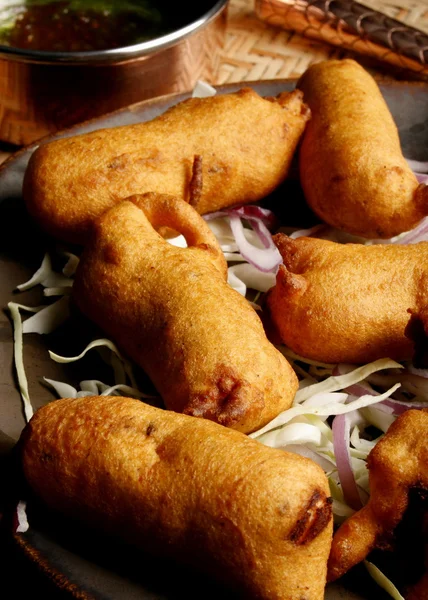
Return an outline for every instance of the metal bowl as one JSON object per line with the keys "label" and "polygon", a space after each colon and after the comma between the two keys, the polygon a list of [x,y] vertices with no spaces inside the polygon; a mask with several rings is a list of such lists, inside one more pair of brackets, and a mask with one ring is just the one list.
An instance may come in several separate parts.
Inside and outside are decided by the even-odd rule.
{"label": "metal bowl", "polygon": [[0,139],[17,145],[28,144],[43,136],[85,120],[92,118],[145,99],[170,93],[191,90],[198,78],[212,83],[218,66],[219,50],[222,46],[225,32],[227,0],[205,0],[195,4],[189,23],[172,32],[152,40],[130,46],[100,51],[80,52],[53,52],[26,50],[0,45]]}

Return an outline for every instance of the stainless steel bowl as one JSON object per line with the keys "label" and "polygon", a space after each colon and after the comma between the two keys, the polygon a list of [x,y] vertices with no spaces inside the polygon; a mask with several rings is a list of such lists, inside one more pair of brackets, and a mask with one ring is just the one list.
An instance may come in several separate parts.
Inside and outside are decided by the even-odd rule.
{"label": "stainless steel bowl", "polygon": [[148,98],[170,93],[191,90],[198,78],[212,83],[219,63],[219,51],[223,44],[226,20],[227,0],[209,0],[195,4],[195,18],[185,26],[170,33],[152,40],[126,47],[100,51],[82,52],[59,52],[31,51],[0,45],[0,139],[17,145],[28,144],[43,136],[82,121]]}

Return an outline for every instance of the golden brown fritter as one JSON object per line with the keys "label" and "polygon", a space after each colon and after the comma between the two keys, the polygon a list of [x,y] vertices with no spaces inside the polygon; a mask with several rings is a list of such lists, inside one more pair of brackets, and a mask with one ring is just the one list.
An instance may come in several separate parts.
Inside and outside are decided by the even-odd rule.
{"label": "golden brown fritter", "polygon": [[139,401],[120,397],[91,397],[58,400],[40,409],[27,426],[21,438],[24,473],[33,490],[51,507],[140,546],[150,553],[169,557],[201,569],[244,593],[245,597],[267,600],[323,600],[326,577],[326,566],[331,543],[332,525],[328,482],[323,472],[314,462],[300,456],[267,447],[239,433],[210,422],[147,406]]}
{"label": "golden brown fritter", "polygon": [[[72,296],[80,310],[96,323],[138,364],[147,372],[169,409],[210,419],[247,433],[258,429],[291,405],[297,386],[297,376],[280,352],[267,340],[259,317],[246,300],[226,283],[226,262],[213,234],[205,222],[189,204],[168,196],[148,194],[117,204],[97,220],[90,243],[86,246],[77,270]],[[182,231],[190,247],[185,249],[172,246],[155,232],[161,225]]]}
{"label": "golden brown fritter", "polygon": [[[410,245],[376,245],[344,244],[304,237],[295,240],[279,233],[273,237],[284,260],[278,271],[276,286],[268,292],[267,303],[271,320],[282,341],[299,355],[329,363],[346,362],[358,364],[386,357],[398,360],[412,358],[414,348],[411,333],[406,330],[411,318],[410,310],[424,322],[428,317],[426,309],[428,305],[428,241]],[[428,320],[424,324],[428,332]]]}
{"label": "golden brown fritter", "polygon": [[334,536],[328,567],[328,580],[334,580],[346,573],[350,568],[365,558],[371,550],[382,546],[390,540],[408,505],[409,491],[413,488],[428,490],[428,448],[426,442],[428,434],[428,411],[408,410],[401,415],[391,426],[386,434],[369,454],[367,464],[369,470],[370,498],[367,505],[344,522]]}
{"label": "golden brown fritter", "polygon": [[300,153],[300,175],[307,202],[322,220],[331,225],[350,233],[368,238],[389,238],[414,227],[428,212],[428,187],[418,183],[402,154],[397,128],[374,79],[360,66],[352,60],[331,60],[312,65],[304,74],[298,84],[311,110],[312,117],[303,136]]}
{"label": "golden brown fritter", "polygon": [[[96,131],[79,136],[57,140],[39,147],[32,156],[24,178],[24,198],[29,212],[46,231],[63,240],[84,243],[91,222],[108,208],[129,195],[149,192],[168,193],[192,202],[198,211],[202,214],[235,204],[256,201],[268,194],[286,177],[295,148],[309,117],[309,111],[302,101],[302,92],[282,93],[275,99],[264,99],[251,89],[244,89],[239,92],[200,99],[192,98],[178,104],[149,122]],[[199,189],[195,203],[194,159],[199,169]]]}

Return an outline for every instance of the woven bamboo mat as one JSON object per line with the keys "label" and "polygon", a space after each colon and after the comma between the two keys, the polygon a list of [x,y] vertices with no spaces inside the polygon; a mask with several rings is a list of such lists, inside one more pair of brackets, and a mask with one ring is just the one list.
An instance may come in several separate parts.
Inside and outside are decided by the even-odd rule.
{"label": "woven bamboo mat", "polygon": [[[230,0],[226,40],[217,77],[218,84],[265,79],[295,78],[302,74],[310,64],[329,58],[357,57],[357,55],[322,43],[309,40],[298,34],[273,27],[260,21],[254,14],[254,0]],[[364,0],[363,4],[382,12],[411,26],[416,27],[428,33],[428,0]],[[370,58],[358,59],[373,73],[381,77],[391,77],[391,72],[388,66],[380,66]]]}
{"label": "woven bamboo mat", "polygon": [[[298,78],[310,64],[329,58],[339,58],[349,56],[356,58],[375,75],[382,77],[392,77],[388,66],[381,67],[371,59],[361,57],[326,44],[309,40],[298,34],[270,26],[257,19],[254,13],[254,0],[230,0],[228,15],[228,21],[225,45],[220,58],[220,64],[216,84],[267,79]],[[366,5],[428,33],[428,0],[362,0]],[[0,163],[14,150],[0,143]]]}

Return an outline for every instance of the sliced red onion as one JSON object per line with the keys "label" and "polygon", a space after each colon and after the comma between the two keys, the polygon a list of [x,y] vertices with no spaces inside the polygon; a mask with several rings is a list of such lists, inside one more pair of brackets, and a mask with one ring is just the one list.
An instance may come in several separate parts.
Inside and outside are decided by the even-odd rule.
{"label": "sliced red onion", "polygon": [[400,415],[408,410],[413,409],[419,410],[428,408],[428,402],[409,402],[401,401],[389,398],[375,405],[376,408],[380,408],[382,410],[384,406],[389,408],[393,412],[391,413],[397,416]]}
{"label": "sliced red onion", "polygon": [[406,160],[409,166],[413,171],[421,173],[428,173],[428,161],[420,161],[406,158]]}
{"label": "sliced red onion", "polygon": [[204,215],[204,220],[211,220],[226,216],[235,215],[250,221],[263,222],[269,229],[273,229],[277,225],[277,220],[273,212],[265,208],[254,205],[244,205],[242,206],[236,207],[213,212]]}
{"label": "sliced red onion", "polygon": [[344,389],[344,391],[354,396],[359,397],[369,394],[372,395],[379,395],[379,393],[374,390],[369,386],[366,387],[360,384],[354,384]]}
{"label": "sliced red onion", "polygon": [[270,236],[269,240],[264,238],[268,245],[263,248],[259,248],[249,243],[244,234],[244,228],[240,218],[234,215],[229,215],[231,229],[241,254],[248,262],[263,272],[274,272],[282,262],[282,257]]}
{"label": "sliced red onion", "polygon": [[419,183],[421,183],[428,184],[428,174],[415,172],[414,173]]}
{"label": "sliced red onion", "polygon": [[221,211],[216,211],[203,215],[204,220],[208,221],[227,216],[229,215],[229,212],[225,210],[219,210]]}
{"label": "sliced red onion", "polygon": [[244,205],[234,209],[230,209],[231,214],[235,214],[250,221],[258,222],[262,222],[267,228],[272,229],[277,225],[277,219],[273,212],[268,209],[263,208],[256,205]]}
{"label": "sliced red onion", "polygon": [[[408,402],[389,398],[373,405],[373,407],[389,414],[393,414],[397,416],[410,409],[421,409],[428,408],[428,402]],[[350,393],[355,396],[359,397],[368,393],[368,391],[374,395],[380,395],[377,391],[365,387],[359,384],[355,384],[343,390]],[[349,369],[348,365],[342,364],[338,364],[333,371],[333,375],[345,374]],[[420,373],[416,373],[416,375],[420,375]]]}
{"label": "sliced red onion", "polygon": [[260,220],[250,221],[253,229],[257,234],[265,248],[269,248],[272,242],[272,237],[268,229],[264,223]]}
{"label": "sliced red onion", "polygon": [[387,402],[380,402],[370,407],[378,410],[384,413],[385,414],[391,415],[395,414],[394,408],[386,403]]}
{"label": "sliced red onion", "polygon": [[[246,205],[218,211],[204,215],[205,220],[209,221],[221,217],[229,217],[231,229],[240,253],[242,257],[259,270],[263,272],[276,272],[277,267],[281,264],[282,258],[272,239],[271,235],[268,228],[274,226],[276,222],[276,218],[270,210],[254,205]],[[259,248],[250,243],[246,238],[241,220],[243,218],[248,220],[251,224],[255,232],[265,248]]]}
{"label": "sliced red onion", "polygon": [[338,474],[345,500],[348,505],[355,510],[359,510],[363,506],[355,479],[351,463],[350,448],[350,431],[352,423],[352,419],[355,414],[355,410],[353,413],[348,413],[336,416],[333,421],[332,425],[333,439],[333,445]]}

